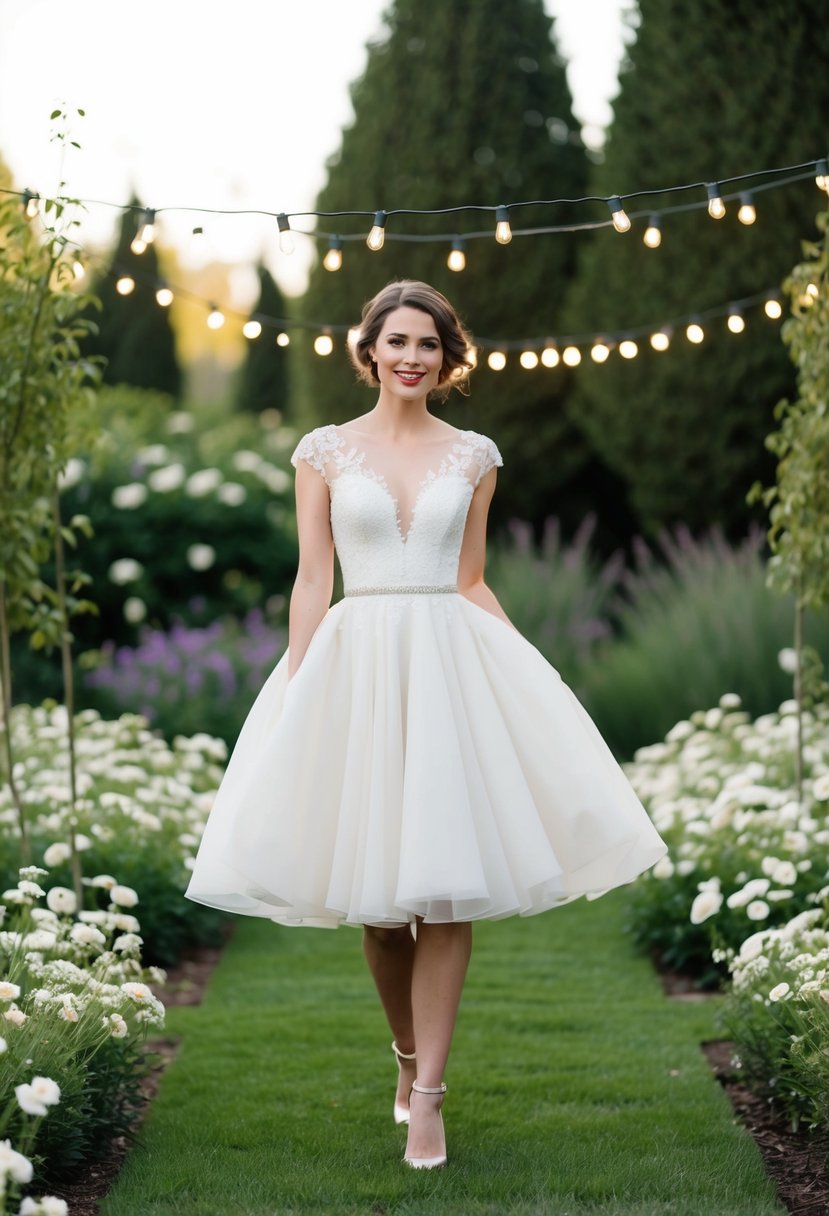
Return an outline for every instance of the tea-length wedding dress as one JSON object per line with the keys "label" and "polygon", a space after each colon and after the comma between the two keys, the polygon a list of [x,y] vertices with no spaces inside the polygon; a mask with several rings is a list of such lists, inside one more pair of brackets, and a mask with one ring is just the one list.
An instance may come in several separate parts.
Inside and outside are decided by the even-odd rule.
{"label": "tea-length wedding dress", "polygon": [[592,896],[631,880],[662,857],[666,848],[586,711],[537,649],[510,626],[456,591],[459,557],[470,500],[483,474],[503,461],[491,439],[467,430],[421,453],[429,467],[392,468],[371,444],[332,424],[305,434],[290,459],[306,461],[324,477],[330,490],[332,532],[343,576],[344,598],[329,608],[289,684],[286,652],[262,689],[243,727],[205,830],[186,894],[195,901],[284,923],[335,927],[340,923],[400,925],[420,915],[430,921],[490,919],[537,913],[581,895]]}

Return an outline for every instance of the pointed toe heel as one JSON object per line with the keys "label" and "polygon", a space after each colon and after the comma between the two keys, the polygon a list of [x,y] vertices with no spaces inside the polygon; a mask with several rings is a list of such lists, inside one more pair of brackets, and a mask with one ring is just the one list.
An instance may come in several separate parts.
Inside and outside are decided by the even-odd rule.
{"label": "pointed toe heel", "polygon": [[[410,1116],[408,1107],[403,1105],[396,1100],[394,1101],[393,1114],[395,1124],[400,1125],[408,1125]],[[401,1051],[394,1040],[390,1046],[398,1062],[398,1070],[402,1061],[414,1061],[416,1057],[416,1053],[407,1054]]]}

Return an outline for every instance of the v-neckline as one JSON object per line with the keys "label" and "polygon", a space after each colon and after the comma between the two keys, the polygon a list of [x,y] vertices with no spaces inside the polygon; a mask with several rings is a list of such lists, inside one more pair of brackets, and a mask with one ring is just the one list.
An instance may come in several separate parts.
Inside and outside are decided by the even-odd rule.
{"label": "v-neckline", "polygon": [[461,446],[467,432],[459,431],[458,436],[442,453],[437,468],[431,466],[417,484],[410,511],[407,530],[403,532],[399,498],[392,493],[386,477],[368,463],[369,454],[365,448],[352,440],[349,433],[338,429],[336,424],[331,424],[333,432],[340,444],[347,448],[351,444],[350,451],[358,453],[360,458],[351,469],[380,486],[393,507],[396,528],[401,544],[406,547],[411,536],[416,517],[417,509],[426,488],[443,475],[445,462]]}

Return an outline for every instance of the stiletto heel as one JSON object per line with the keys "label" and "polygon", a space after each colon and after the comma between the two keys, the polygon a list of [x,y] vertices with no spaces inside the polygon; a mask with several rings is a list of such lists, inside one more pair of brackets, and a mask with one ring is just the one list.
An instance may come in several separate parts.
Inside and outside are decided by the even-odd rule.
{"label": "stiletto heel", "polygon": [[[395,1099],[393,1111],[395,1124],[408,1124],[409,1120],[409,1109],[401,1104]],[[414,1061],[416,1057],[416,1053],[407,1054],[401,1051],[393,1040],[391,1047],[400,1068],[401,1060]]]}
{"label": "stiletto heel", "polygon": [[[417,1158],[404,1156],[403,1161],[413,1169],[430,1169],[444,1167],[447,1163],[447,1157],[444,1151],[444,1155],[425,1158]],[[438,1087],[426,1087],[414,1082],[412,1087],[413,1091],[424,1094],[439,1095],[443,1096],[448,1088],[444,1082]],[[438,1116],[443,1130],[442,1115],[438,1106]]]}

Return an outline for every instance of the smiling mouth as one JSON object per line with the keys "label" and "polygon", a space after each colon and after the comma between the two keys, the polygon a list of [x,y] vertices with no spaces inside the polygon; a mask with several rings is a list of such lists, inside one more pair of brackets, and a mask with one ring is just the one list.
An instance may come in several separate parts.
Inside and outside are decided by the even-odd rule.
{"label": "smiling mouth", "polygon": [[418,384],[424,377],[426,373],[420,372],[408,372],[396,371],[395,373],[405,384]]}

